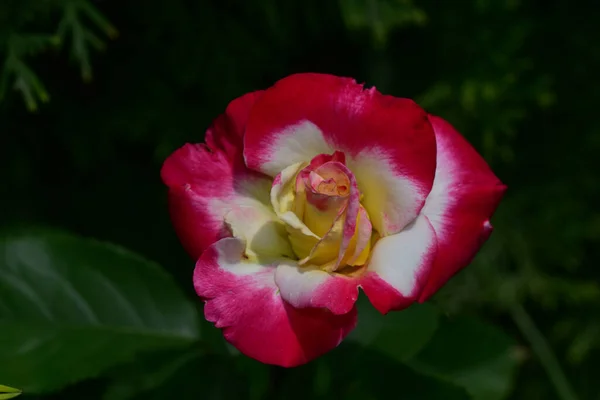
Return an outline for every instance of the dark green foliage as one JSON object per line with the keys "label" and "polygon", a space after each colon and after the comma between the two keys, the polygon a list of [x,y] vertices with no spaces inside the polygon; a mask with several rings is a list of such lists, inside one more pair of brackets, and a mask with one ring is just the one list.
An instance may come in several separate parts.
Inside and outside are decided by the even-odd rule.
{"label": "dark green foliage", "polygon": [[[10,235],[1,243],[0,268],[0,383],[25,389],[25,393],[55,391],[39,398],[120,400],[143,398],[265,398],[548,399],[598,399],[600,273],[597,265],[600,234],[599,189],[600,120],[596,116],[600,93],[596,76],[600,66],[598,7],[593,1],[476,0],[465,2],[390,0],[287,1],[261,0],[156,1],[108,0],[4,0],[0,7],[0,224]],[[202,339],[195,326],[199,315],[190,277],[194,264],[182,250],[170,226],[159,171],[165,156],[185,142],[201,142],[205,129],[230,100],[246,92],[266,87],[282,77],[303,70],[352,76],[390,94],[415,98],[423,106],[453,123],[485,157],[509,189],[493,221],[496,230],[475,261],[429,302],[383,318],[361,303],[360,326],[340,348],[304,367],[288,370],[261,365],[226,347],[217,329],[202,321]],[[74,237],[38,232],[14,238],[20,225],[48,225],[119,244],[157,262],[166,270],[118,248]],[[103,274],[139,312],[149,313],[132,332],[124,328],[134,321],[94,276]],[[94,325],[69,298],[70,288],[103,301],[91,304],[99,312],[111,310]],[[57,318],[49,320],[21,288],[26,281]],[[48,263],[30,262],[17,250],[22,244],[30,254],[46,254]],[[165,289],[144,294],[137,292],[157,284],[164,281]],[[173,307],[166,316],[159,307]]]}
{"label": "dark green foliage", "polygon": [[0,290],[2,294],[0,305],[0,334],[2,339],[0,349],[0,375],[4,382],[31,392],[42,392],[55,390],[73,382],[100,374],[110,367],[129,360],[138,352],[185,345],[199,339],[195,310],[167,274],[156,265],[117,247],[55,233],[35,233],[4,237],[0,242]]}
{"label": "dark green foliage", "polygon": [[[400,362],[407,361],[421,350],[431,339],[438,327],[439,319],[439,311],[429,304],[415,304],[401,313],[393,313],[383,316],[373,308],[366,297],[362,295],[358,300],[357,305],[360,318],[360,322],[355,330],[349,335],[348,340],[357,342],[374,350],[379,351]],[[400,336],[403,341],[397,341]]]}
{"label": "dark green foliage", "polygon": [[408,400],[431,399],[466,400],[471,399],[465,390],[448,382],[417,372],[404,364],[398,362],[380,352],[350,344],[345,343],[328,356],[308,365],[284,372],[279,397],[285,399],[328,399],[332,398],[345,399],[379,399],[392,396]]}
{"label": "dark green foliage", "polygon": [[447,380],[465,388],[474,399],[481,400],[505,399],[511,390],[511,379],[518,361],[518,353],[514,341],[499,330],[478,320],[463,318],[443,320],[432,339],[428,342],[426,347],[415,356],[409,360],[409,365],[418,370]]}

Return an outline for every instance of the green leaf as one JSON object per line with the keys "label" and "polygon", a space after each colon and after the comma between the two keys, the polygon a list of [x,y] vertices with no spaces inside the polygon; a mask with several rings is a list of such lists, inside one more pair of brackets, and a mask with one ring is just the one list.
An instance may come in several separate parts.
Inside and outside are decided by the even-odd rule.
{"label": "green leaf", "polygon": [[465,390],[451,383],[417,371],[379,351],[344,342],[340,347],[317,360],[301,367],[282,371],[284,377],[277,398],[288,400],[323,399],[338,398],[348,400],[373,400],[387,398],[398,398],[404,400],[422,400],[433,399],[456,400],[468,400],[469,397]]}
{"label": "green leaf", "polygon": [[186,347],[181,349],[169,350],[141,354],[136,358],[134,362],[118,366],[106,374],[110,381],[107,388],[102,397],[105,400],[124,400],[131,399],[142,392],[146,392],[155,390],[163,385],[186,364],[202,355],[202,349]]}
{"label": "green leaf", "polygon": [[83,80],[88,81],[92,79],[92,71],[89,47],[93,47],[97,50],[102,50],[106,47],[104,43],[84,22],[85,19],[89,20],[106,34],[110,38],[117,38],[118,32],[114,26],[91,4],[86,0],[71,0],[64,3],[63,17],[58,26],[57,35],[66,43],[67,35],[71,35],[71,56],[79,62]]}
{"label": "green leaf", "polygon": [[236,370],[242,375],[247,378],[246,388],[245,392],[249,400],[260,400],[265,398],[270,386],[270,367],[246,356],[240,356],[236,357],[234,356]]}
{"label": "green leaf", "polygon": [[409,359],[423,348],[432,337],[437,329],[439,314],[435,307],[429,304],[416,304],[405,310],[397,312],[391,312],[386,315],[381,315],[369,302],[365,295],[361,295],[357,303],[359,319],[357,327],[349,336],[347,340],[356,342],[382,352],[400,361],[404,361]]}
{"label": "green leaf", "polygon": [[3,99],[8,88],[11,83],[14,90],[19,91],[29,111],[36,111],[38,107],[38,101],[45,103],[49,101],[49,96],[43,84],[33,70],[29,68],[24,59],[25,56],[38,54],[50,47],[58,45],[59,41],[58,37],[47,35],[25,35],[11,34],[7,41],[7,54],[3,69],[0,78],[0,100]]}
{"label": "green leaf", "polygon": [[118,31],[99,10],[95,7],[88,1],[83,0],[77,3],[82,13],[95,24],[97,28],[101,29],[109,38],[113,39],[118,36]]}
{"label": "green leaf", "polygon": [[[268,366],[247,358],[245,362],[239,363],[244,358],[238,357],[231,357],[213,354],[208,354],[190,359],[179,367],[166,381],[150,390],[141,392],[130,398],[136,400],[162,400],[166,399],[193,400],[247,399],[252,400],[264,399],[269,383]],[[120,398],[105,397],[105,400],[120,400]],[[252,373],[248,374],[248,365],[253,369]]]}
{"label": "green leaf", "polygon": [[515,343],[511,338],[494,326],[475,319],[463,317],[452,320],[443,321],[435,335],[425,348],[408,363],[415,369],[447,380],[465,388],[475,400],[498,400],[506,398],[510,393],[518,362]]}
{"label": "green leaf", "polygon": [[32,392],[42,392],[55,390],[75,381],[98,375],[111,366],[130,360],[138,352],[189,344],[198,338],[197,313],[170,277],[157,265],[119,247],[60,233],[38,233],[8,235],[0,239],[0,376],[6,382]]}
{"label": "green leaf", "polygon": [[20,395],[23,392],[19,389],[17,389],[3,385],[0,385],[0,400],[6,400],[14,398]]}

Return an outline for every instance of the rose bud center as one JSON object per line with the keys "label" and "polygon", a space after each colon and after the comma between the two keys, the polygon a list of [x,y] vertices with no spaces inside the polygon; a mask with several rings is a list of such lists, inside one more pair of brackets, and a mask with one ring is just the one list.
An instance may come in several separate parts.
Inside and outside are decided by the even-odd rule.
{"label": "rose bud center", "polygon": [[371,238],[373,231],[367,212],[360,203],[360,193],[353,174],[345,164],[343,153],[337,152],[332,155],[319,155],[310,162],[293,166],[294,170],[282,175],[289,177],[289,184],[280,186],[280,192],[274,199],[274,208],[282,211],[281,219],[285,222],[291,245],[302,266],[340,272],[347,266],[361,266],[366,263],[371,249]]}

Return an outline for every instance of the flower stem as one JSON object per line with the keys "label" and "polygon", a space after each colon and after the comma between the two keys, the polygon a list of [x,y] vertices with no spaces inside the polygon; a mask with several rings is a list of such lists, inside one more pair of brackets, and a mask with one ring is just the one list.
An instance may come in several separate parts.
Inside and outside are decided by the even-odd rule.
{"label": "flower stem", "polygon": [[521,304],[514,304],[511,308],[511,315],[515,323],[531,346],[549,377],[556,390],[558,397],[562,400],[578,400],[578,399],[560,366],[558,361],[546,339],[535,324],[533,320]]}

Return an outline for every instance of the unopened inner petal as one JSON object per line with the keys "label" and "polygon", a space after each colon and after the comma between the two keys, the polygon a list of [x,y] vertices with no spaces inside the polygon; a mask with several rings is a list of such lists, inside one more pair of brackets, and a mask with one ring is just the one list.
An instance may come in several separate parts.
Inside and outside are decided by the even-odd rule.
{"label": "unopened inner petal", "polygon": [[368,213],[360,203],[361,195],[352,172],[346,167],[344,153],[337,152],[332,155],[321,154],[309,162],[295,164],[282,171],[275,179],[271,193],[272,204],[288,235],[289,242],[301,268],[318,268],[325,271],[332,272],[345,268],[366,265],[370,254],[373,229]]}

